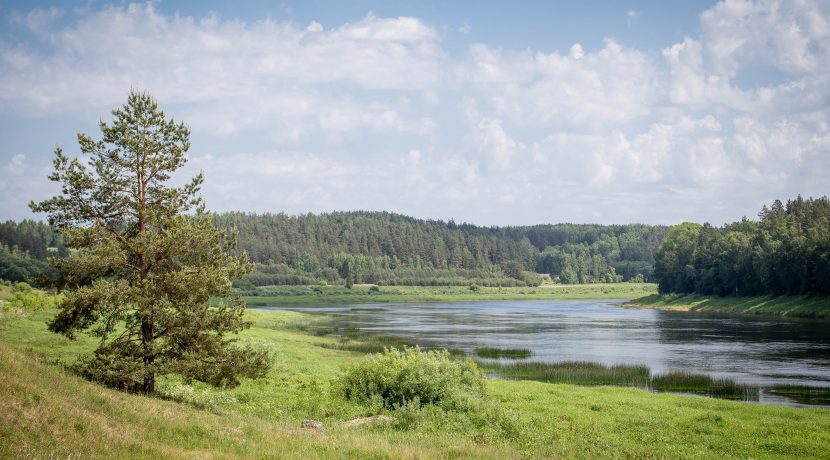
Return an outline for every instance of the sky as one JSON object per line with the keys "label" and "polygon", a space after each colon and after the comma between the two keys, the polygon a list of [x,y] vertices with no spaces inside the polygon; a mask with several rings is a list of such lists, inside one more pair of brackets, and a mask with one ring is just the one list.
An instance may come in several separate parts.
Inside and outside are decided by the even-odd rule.
{"label": "sky", "polygon": [[756,215],[761,206],[776,199],[830,195],[830,3],[825,0],[763,1],[651,1],[505,2],[457,1],[384,2],[360,0],[283,2],[158,1],[154,2],[0,1],[0,219],[45,218],[31,213],[27,204],[59,193],[59,186],[47,180],[55,147],[78,156],[76,132],[100,137],[98,124],[124,103],[131,88],[152,94],[166,114],[192,127],[189,161],[175,180],[205,172],[203,192],[209,210],[299,214],[344,210],[387,210],[417,217],[487,225],[516,225],[565,222],[674,224],[687,221],[721,224]]}

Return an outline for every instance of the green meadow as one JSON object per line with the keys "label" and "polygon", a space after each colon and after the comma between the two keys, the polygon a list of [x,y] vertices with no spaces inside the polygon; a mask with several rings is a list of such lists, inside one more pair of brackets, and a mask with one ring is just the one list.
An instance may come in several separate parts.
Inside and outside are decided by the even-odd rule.
{"label": "green meadow", "polygon": [[349,289],[342,286],[269,286],[246,292],[244,297],[248,306],[295,305],[305,305],[365,303],[436,302],[494,300],[596,299],[629,299],[657,293],[657,285],[649,283],[568,284],[546,284],[536,287],[491,287],[469,286],[391,286],[355,285]]}
{"label": "green meadow", "polygon": [[[0,457],[8,458],[584,458],[825,458],[830,450],[830,410],[728,401],[612,386],[581,386],[520,380],[486,380],[484,396],[471,410],[459,411],[427,405],[388,408],[346,399],[339,378],[347,369],[365,360],[374,338],[357,334],[346,342],[335,336],[313,333],[316,319],[297,312],[249,310],[246,314],[254,326],[242,334],[242,339],[269,348],[274,365],[266,378],[245,381],[237,388],[224,390],[168,377],[159,383],[157,395],[149,397],[115,391],[81,379],[66,371],[64,366],[94,347],[95,340],[81,335],[76,342],[46,331],[45,322],[55,311],[45,311],[0,319]],[[359,426],[347,426],[348,420],[381,414],[391,417],[390,422]],[[323,422],[323,429],[300,428],[304,418]]]}

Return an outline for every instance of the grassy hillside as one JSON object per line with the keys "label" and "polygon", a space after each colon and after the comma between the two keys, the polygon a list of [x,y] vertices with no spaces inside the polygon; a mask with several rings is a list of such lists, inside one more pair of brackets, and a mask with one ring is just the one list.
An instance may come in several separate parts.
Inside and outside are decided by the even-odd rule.
{"label": "grassy hillside", "polygon": [[669,310],[711,312],[733,314],[744,314],[789,317],[820,318],[830,318],[830,297],[815,295],[793,295],[744,297],[730,296],[726,297],[670,294],[666,295],[654,294],[635,299],[625,304],[625,306],[644,307]]}
{"label": "grassy hillside", "polygon": [[[581,458],[633,457],[638,458],[822,458],[830,449],[830,411],[743,403],[668,394],[652,394],[639,389],[608,387],[582,387],[519,381],[488,381],[489,404],[485,414],[459,414],[438,412],[386,411],[396,419],[392,424],[369,427],[347,427],[345,421],[360,416],[373,415],[372,409],[344,400],[333,380],[343,367],[365,355],[328,348],[336,339],[308,335],[300,331],[302,325],[314,319],[298,313],[249,311],[254,327],[243,336],[273,349],[275,367],[265,379],[245,382],[234,390],[218,390],[169,378],[160,383],[160,397],[146,397],[113,391],[69,375],[56,363],[69,362],[95,342],[86,338],[74,343],[45,331],[46,313],[0,321],[0,457],[77,458],[239,457],[256,458],[477,458],[554,457]],[[300,429],[300,422],[307,417],[324,422],[324,431]]]}

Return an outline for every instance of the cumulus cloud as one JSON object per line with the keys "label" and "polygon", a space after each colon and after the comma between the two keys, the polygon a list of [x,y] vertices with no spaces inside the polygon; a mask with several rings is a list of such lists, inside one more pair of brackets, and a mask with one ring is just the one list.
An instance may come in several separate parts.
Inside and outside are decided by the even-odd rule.
{"label": "cumulus cloud", "polygon": [[820,0],[789,1],[781,0],[725,0],[704,12],[700,16],[707,52],[711,55],[715,65],[723,72],[734,73],[744,68],[758,64],[771,65],[785,72],[796,74],[828,69],[828,59],[830,51],[830,4]]}
{"label": "cumulus cloud", "polygon": [[[598,44],[575,38],[564,50],[504,49],[497,43],[475,43],[461,51],[444,43],[448,39],[424,18],[366,16],[345,24],[267,20],[245,22],[212,14],[201,17],[161,14],[152,2],[70,12],[55,8],[13,12],[6,19],[9,32],[0,39],[0,115],[9,119],[60,117],[66,120],[95,119],[122,102],[129,88],[146,89],[159,99],[165,109],[194,127],[194,144],[231,146],[195,153],[187,173],[201,168],[208,174],[207,197],[213,208],[293,211],[369,208],[497,224],[563,220],[612,222],[729,219],[778,197],[829,193],[824,173],[830,166],[830,4],[819,0],[723,0],[699,15],[700,33],[656,49],[638,49],[609,38]],[[17,151],[0,151],[2,209],[17,212],[23,183],[43,180],[48,160]],[[648,13],[630,11],[625,17],[629,23]],[[466,21],[456,32],[470,33]]]}
{"label": "cumulus cloud", "polygon": [[579,43],[573,44],[568,54],[535,52],[506,52],[483,45],[476,45],[470,48],[465,77],[478,87],[482,97],[494,112],[526,123],[543,124],[568,124],[580,129],[587,127],[598,128],[610,124],[625,123],[650,114],[662,91],[656,64],[645,52],[625,48],[609,38],[600,51],[586,54]]}
{"label": "cumulus cloud", "polygon": [[[47,33],[41,33],[43,17],[55,14],[35,10],[14,20],[37,32],[38,45],[22,46],[6,42],[0,43],[0,109],[22,115],[41,114],[111,107],[132,87],[150,90],[155,96],[169,104],[198,105],[197,121],[209,129],[230,134],[249,126],[276,128],[284,124],[305,125],[294,133],[319,128],[317,106],[340,105],[343,111],[360,111],[367,102],[354,97],[344,98],[345,91],[331,91],[331,85],[342,85],[352,94],[381,90],[424,91],[439,81],[442,53],[437,32],[414,17],[380,18],[370,15],[359,21],[328,29],[315,22],[306,27],[268,19],[251,23],[221,19],[214,14],[201,18],[162,15],[149,3],[107,8],[81,17],[74,23]],[[377,117],[367,116],[363,122],[376,127]],[[47,53],[38,51],[36,46],[46,46]]]}

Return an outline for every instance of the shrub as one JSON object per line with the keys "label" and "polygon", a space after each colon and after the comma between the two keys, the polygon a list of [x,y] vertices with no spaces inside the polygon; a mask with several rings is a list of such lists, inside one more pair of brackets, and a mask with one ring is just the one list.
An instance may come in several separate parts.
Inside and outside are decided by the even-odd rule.
{"label": "shrub", "polygon": [[61,295],[51,296],[42,291],[33,289],[31,286],[24,282],[17,282],[12,285],[12,293],[6,302],[2,302],[2,309],[6,312],[16,312],[18,313],[38,311],[53,308],[61,301]]}
{"label": "shrub", "polygon": [[399,349],[394,348],[388,349],[348,369],[340,380],[344,396],[349,399],[364,403],[377,404],[387,408],[401,407],[406,405],[433,404],[448,410],[466,410],[483,398],[485,389],[483,375],[473,361],[453,361],[446,350],[421,351],[418,347]]}

